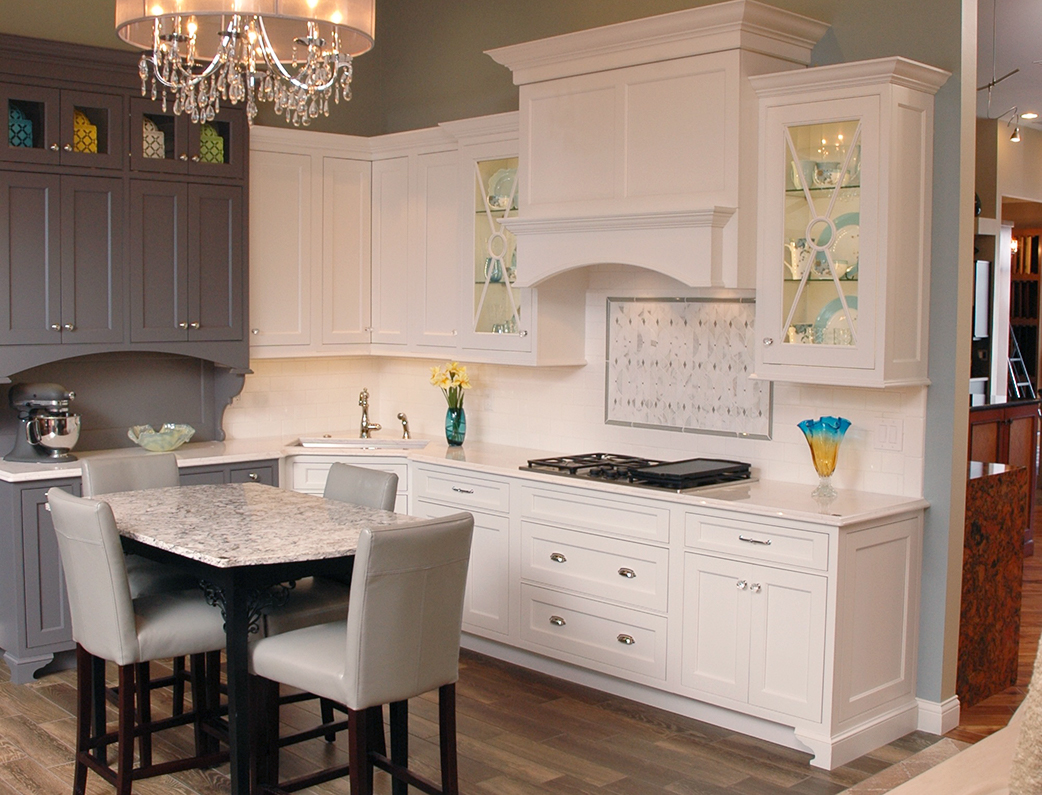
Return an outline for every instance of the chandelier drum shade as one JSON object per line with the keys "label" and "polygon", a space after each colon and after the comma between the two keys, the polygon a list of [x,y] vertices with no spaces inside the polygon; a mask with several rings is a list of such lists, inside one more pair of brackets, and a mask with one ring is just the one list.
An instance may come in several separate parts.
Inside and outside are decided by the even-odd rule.
{"label": "chandelier drum shade", "polygon": [[139,66],[143,94],[162,99],[165,109],[168,93],[173,97],[174,114],[188,113],[194,122],[212,121],[222,102],[245,103],[247,115],[252,124],[260,101],[272,102],[276,112],[295,125],[306,125],[319,114],[328,115],[330,101],[349,100],[354,57],[370,50],[375,42],[375,0],[116,0],[115,26],[120,38],[144,50]]}

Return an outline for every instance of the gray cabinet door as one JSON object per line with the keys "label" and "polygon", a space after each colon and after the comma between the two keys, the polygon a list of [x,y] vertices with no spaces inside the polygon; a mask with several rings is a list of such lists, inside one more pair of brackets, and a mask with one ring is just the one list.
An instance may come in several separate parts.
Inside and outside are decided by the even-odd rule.
{"label": "gray cabinet door", "polygon": [[123,300],[123,181],[117,178],[62,176],[61,181],[61,318],[63,343],[120,343],[124,340]]}
{"label": "gray cabinet door", "polygon": [[133,180],[130,189],[130,229],[131,311],[130,336],[132,342],[176,342],[186,340],[189,318],[188,233],[188,186],[183,183]]}
{"label": "gray cabinet door", "polygon": [[232,186],[193,184],[189,187],[189,294],[191,298],[189,313],[189,341],[243,340],[243,241],[242,232],[243,194],[241,188]]}
{"label": "gray cabinet door", "polygon": [[0,242],[0,283],[4,291],[4,299],[0,304],[0,344],[55,344],[61,342],[61,259],[60,208],[61,178],[56,175],[15,172],[0,172]]}
{"label": "gray cabinet door", "polygon": [[[51,516],[46,509],[46,494],[51,484],[46,487],[21,489],[21,500],[23,568],[25,581],[25,612],[26,644],[29,649],[71,641],[72,633],[65,582]],[[78,495],[80,491],[78,484],[62,484],[61,488]]]}

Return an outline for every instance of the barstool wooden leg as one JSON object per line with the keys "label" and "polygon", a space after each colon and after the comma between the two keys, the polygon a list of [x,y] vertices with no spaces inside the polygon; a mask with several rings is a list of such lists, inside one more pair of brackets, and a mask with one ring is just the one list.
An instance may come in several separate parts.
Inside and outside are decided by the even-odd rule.
{"label": "barstool wooden leg", "polygon": [[[89,693],[93,693],[93,710],[88,723],[92,736],[100,736],[106,733],[107,723],[107,691],[105,677],[105,660],[94,656],[85,651],[83,652],[89,656],[90,664]],[[93,756],[103,764],[107,764],[107,746],[98,746],[93,752]]]}
{"label": "barstool wooden leg", "polygon": [[211,715],[206,694],[205,669],[205,654],[193,654],[191,658],[190,685],[193,711],[195,712],[195,718],[193,723],[195,752],[199,757],[216,751],[216,740],[203,730],[204,723],[210,719]]}
{"label": "barstool wooden leg", "polygon": [[[87,766],[83,758],[88,755],[89,742],[94,714],[95,683],[94,678],[95,669],[93,656],[77,644],[76,650],[77,662],[77,732],[73,795],[84,795],[86,786]],[[104,709],[104,694],[102,691],[101,700],[102,711]]]}
{"label": "barstool wooden leg", "polygon": [[373,789],[373,767],[369,757],[369,742],[370,738],[369,715],[369,710],[357,710],[348,709],[349,723],[349,778],[351,795],[372,795]]}
{"label": "barstool wooden leg", "polygon": [[[391,760],[394,765],[404,768],[408,768],[408,701],[400,701],[391,703],[389,707],[390,739]],[[393,777],[392,782],[392,795],[407,795],[408,783]]]}
{"label": "barstool wooden leg", "polygon": [[[146,726],[151,723],[151,703],[150,696],[151,686],[150,665],[148,661],[136,664],[135,676],[137,695],[137,721],[139,726]],[[140,763],[142,767],[152,766],[152,739],[151,732],[145,731],[138,737]]]}
{"label": "barstool wooden leg", "polygon": [[458,771],[457,756],[455,683],[444,685],[439,688],[439,717],[440,745],[442,788],[444,795],[458,795]]}
{"label": "barstool wooden leg", "polygon": [[172,711],[172,716],[179,716],[184,713],[185,693],[185,657],[181,656],[173,658],[172,663],[173,678],[172,693],[173,704]]}
{"label": "barstool wooden leg", "polygon": [[131,795],[133,776],[134,701],[135,685],[135,665],[129,664],[119,667],[118,741],[116,789],[117,795]]}

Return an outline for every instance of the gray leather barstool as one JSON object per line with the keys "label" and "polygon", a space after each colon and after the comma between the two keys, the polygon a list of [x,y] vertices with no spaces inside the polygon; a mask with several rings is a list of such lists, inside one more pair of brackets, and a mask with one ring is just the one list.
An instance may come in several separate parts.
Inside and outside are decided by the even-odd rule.
{"label": "gray leather barstool", "polygon": [[[82,492],[84,497],[97,497],[104,494],[153,488],[176,487],[180,485],[178,465],[174,453],[151,453],[146,455],[137,454],[83,459],[81,463]],[[160,563],[138,555],[126,555],[126,565],[131,597],[135,598],[196,588],[199,580],[177,566]],[[185,684],[188,679],[184,656],[172,659],[173,677],[151,678],[147,663],[138,671],[137,684],[139,689],[173,686],[173,708],[175,716],[183,713]],[[149,708],[147,698],[141,698],[146,719]],[[215,659],[210,661],[219,665],[219,660]]]}
{"label": "gray leather barstool", "polygon": [[[264,619],[265,637],[318,624],[346,619],[348,607],[350,575],[346,573],[343,578],[327,577],[308,578],[297,583],[285,606],[270,609]],[[335,462],[330,468],[323,494],[324,498],[387,511],[393,511],[397,494],[398,474]],[[335,741],[336,733],[341,727],[334,724],[334,706],[328,699],[321,699],[321,719],[324,729],[321,733],[329,743]],[[319,735],[317,730],[288,734],[279,742],[283,746],[301,742]],[[293,703],[313,698],[313,694],[304,692],[285,696],[280,700],[280,704]]]}
{"label": "gray leather barstool", "polygon": [[[400,528],[362,531],[355,559],[347,621],[325,623],[258,640],[251,648],[251,669],[258,698],[268,706],[276,700],[279,682],[334,700],[347,709],[349,724],[349,764],[278,784],[277,726],[268,720],[258,729],[259,782],[275,791],[290,792],[349,774],[351,795],[371,795],[374,764],[390,773],[397,793],[412,785],[428,793],[458,794],[455,716],[455,695],[464,597],[473,529],[473,516],[465,512]],[[439,693],[440,786],[408,769],[407,700],[437,688]],[[384,703],[391,705],[391,758],[384,755],[382,730],[377,738],[374,728]]]}
{"label": "gray leather barstool", "polygon": [[[107,503],[76,497],[58,488],[51,488],[48,497],[67,586],[74,639],[77,644],[77,733],[73,795],[84,795],[88,768],[115,786],[119,795],[130,795],[132,781],[187,769],[213,766],[227,759],[227,753],[200,753],[205,727],[201,681],[193,679],[193,711],[156,722],[135,717],[135,676],[139,665],[154,659],[190,655],[195,659],[225,647],[225,632],[220,610],[207,604],[201,591],[193,590],[132,598],[123,551],[112,512]],[[195,723],[196,755],[155,765],[143,757],[138,768],[133,768],[133,740],[182,724]],[[104,671],[95,661],[111,660],[119,666],[118,729],[110,734],[105,724],[93,726],[98,689],[93,679]],[[114,770],[107,762],[107,745],[117,744],[117,762]]]}

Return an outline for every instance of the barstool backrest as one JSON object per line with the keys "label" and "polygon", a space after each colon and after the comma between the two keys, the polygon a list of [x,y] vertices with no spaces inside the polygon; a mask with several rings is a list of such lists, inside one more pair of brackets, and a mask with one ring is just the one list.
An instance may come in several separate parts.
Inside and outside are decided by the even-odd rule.
{"label": "barstool backrest", "polygon": [[474,521],[468,512],[393,529],[362,531],[354,563],[347,622],[347,660],[344,673],[346,705],[356,710],[410,698],[458,680],[458,660],[465,588]]}
{"label": "barstool backrest", "polygon": [[120,538],[111,509],[107,503],[76,497],[59,488],[50,488],[47,495],[58,543],[68,594],[74,639],[91,654],[121,665],[139,661],[139,649],[134,610]]}
{"label": "barstool backrest", "polygon": [[92,497],[103,494],[152,488],[175,487],[180,485],[179,474],[176,457],[173,453],[154,453],[146,455],[131,455],[94,458],[81,460],[83,496]]}
{"label": "barstool backrest", "polygon": [[397,474],[336,462],[330,468],[323,495],[325,498],[393,512],[397,492],[398,478]]}

